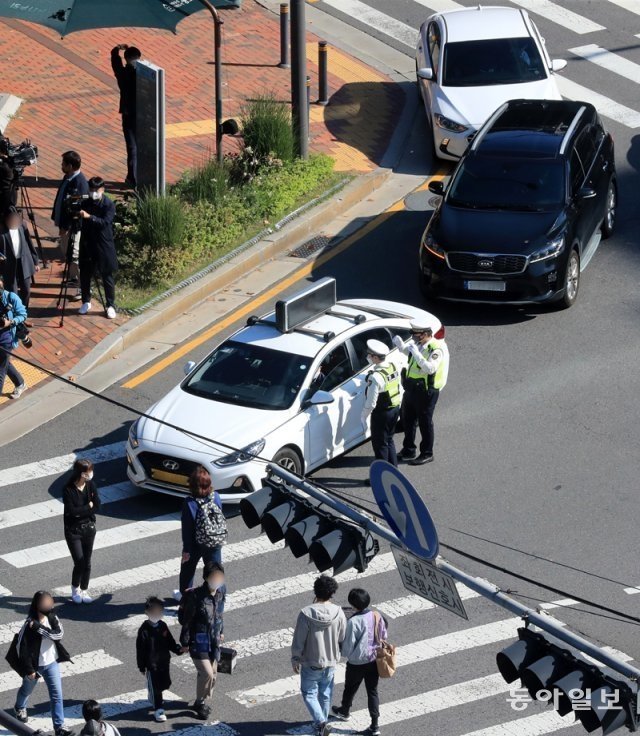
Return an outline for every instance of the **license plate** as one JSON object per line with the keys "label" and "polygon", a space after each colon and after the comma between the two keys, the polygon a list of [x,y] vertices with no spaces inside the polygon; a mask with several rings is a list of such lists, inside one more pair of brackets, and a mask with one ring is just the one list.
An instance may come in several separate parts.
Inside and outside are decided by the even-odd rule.
{"label": "license plate", "polygon": [[151,474],[152,479],[158,481],[186,487],[188,486],[189,480],[188,476],[152,469]]}
{"label": "license plate", "polygon": [[465,282],[465,289],[470,290],[503,292],[506,291],[506,282],[502,281],[489,281],[469,280]]}

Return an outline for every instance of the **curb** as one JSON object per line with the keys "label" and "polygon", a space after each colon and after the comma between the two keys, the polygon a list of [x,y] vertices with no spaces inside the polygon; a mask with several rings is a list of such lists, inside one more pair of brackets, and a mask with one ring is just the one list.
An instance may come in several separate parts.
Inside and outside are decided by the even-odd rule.
{"label": "curb", "polygon": [[77,379],[130,347],[144,340],[167,322],[228,285],[251,270],[291,249],[307,236],[317,233],[328,219],[333,219],[343,214],[381,186],[391,174],[391,169],[379,169],[358,178],[345,186],[340,195],[322,203],[295,225],[289,225],[269,239],[264,239],[229,260],[211,273],[186,286],[177,293],[163,300],[160,306],[151,306],[144,313],[133,318],[105,338],[72,368],[66,375]]}
{"label": "curb", "polygon": [[23,101],[23,100],[10,93],[0,93],[0,132],[4,133],[11,119],[15,116]]}

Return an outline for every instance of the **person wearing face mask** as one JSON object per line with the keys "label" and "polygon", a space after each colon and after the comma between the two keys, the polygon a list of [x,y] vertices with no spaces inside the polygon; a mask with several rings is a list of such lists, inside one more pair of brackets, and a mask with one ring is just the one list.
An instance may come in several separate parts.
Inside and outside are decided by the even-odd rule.
{"label": "person wearing face mask", "polygon": [[64,709],[61,678],[58,663],[71,661],[69,654],[61,643],[64,633],[62,624],[53,611],[54,602],[51,594],[46,591],[37,591],[33,597],[27,618],[20,631],[17,642],[18,662],[17,671],[23,678],[22,684],[17,694],[14,709],[15,717],[24,724],[28,722],[27,706],[29,697],[41,677],[46,683],[50,699],[51,715],[56,736],[71,736],[71,731],[65,728]]}
{"label": "person wearing face mask", "polygon": [[82,223],[79,254],[80,276],[82,299],[82,305],[79,312],[83,316],[92,309],[91,296],[91,281],[93,277],[101,277],[104,289],[106,314],[107,318],[112,319],[116,317],[115,304],[115,280],[114,276],[118,269],[118,265],[113,232],[113,223],[115,215],[115,206],[112,200],[105,195],[105,181],[100,177],[94,177],[89,180],[90,198],[81,210]]}
{"label": "person wearing face mask", "polygon": [[[133,188],[137,185],[136,177],[137,171],[136,108],[136,65],[142,54],[138,48],[124,44],[120,44],[111,50],[111,61],[112,69],[116,78],[120,92],[120,98],[119,111],[122,117],[122,127],[127,153],[127,174],[125,182]],[[124,51],[123,57],[119,54]]]}
{"label": "person wearing face mask", "polygon": [[168,689],[171,685],[170,670],[170,658],[171,652],[179,655],[185,651],[175,640],[167,625],[162,619],[164,612],[164,602],[156,596],[150,596],[145,603],[145,612],[147,616],[147,620],[143,622],[138,632],[136,645],[137,659],[137,665],[141,673],[146,675],[149,699],[154,709],[154,717],[157,722],[166,722],[163,700],[163,691]]}
{"label": "person wearing face mask", "polygon": [[[27,228],[22,219],[22,212],[12,206],[5,215],[6,232],[0,235],[0,258],[2,262],[4,279],[8,289],[18,294],[26,309],[29,305],[32,278],[39,269],[39,259]],[[27,322],[26,327],[33,326]]]}
{"label": "person wearing face mask", "polygon": [[26,321],[27,311],[18,295],[4,288],[4,277],[0,274],[0,392],[7,376],[14,385],[14,391],[9,396],[13,399],[18,399],[27,387],[23,377],[11,362],[11,354],[19,343],[16,333],[16,326]]}
{"label": "person wearing face mask", "polygon": [[76,604],[93,602],[88,592],[91,572],[91,561],[96,531],[96,514],[100,509],[101,503],[97,488],[93,480],[93,463],[86,459],[78,459],[74,462],[71,478],[63,492],[64,514],[64,529],[65,537],[74,565],[72,574],[71,599]]}
{"label": "person wearing face mask", "polygon": [[220,647],[224,638],[224,627],[223,618],[226,595],[224,568],[219,562],[207,562],[204,566],[203,573],[204,583],[199,587],[186,591],[181,599],[178,615],[178,619],[181,626],[180,642],[185,651],[188,650],[197,672],[196,697],[193,707],[197,717],[202,720],[208,720],[211,714],[209,702],[216,680],[218,662],[220,658]]}

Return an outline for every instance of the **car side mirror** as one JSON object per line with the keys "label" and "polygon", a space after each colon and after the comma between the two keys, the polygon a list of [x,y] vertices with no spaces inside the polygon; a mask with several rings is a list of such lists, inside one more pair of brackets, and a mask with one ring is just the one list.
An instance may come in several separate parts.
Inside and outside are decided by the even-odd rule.
{"label": "car side mirror", "polygon": [[424,67],[426,68],[418,68],[417,73],[418,78],[428,81],[433,79],[434,76],[432,68]]}
{"label": "car side mirror", "polygon": [[317,390],[308,398],[303,401],[302,408],[305,409],[311,406],[315,406],[329,404],[334,402],[334,396],[329,392],[321,390]]}
{"label": "car side mirror", "polygon": [[587,187],[583,187],[577,191],[577,200],[583,200],[590,199],[596,197],[596,192],[593,188]]}
{"label": "car side mirror", "polygon": [[194,361],[188,361],[184,366],[183,370],[185,375],[189,375],[193,370],[196,366],[196,362]]}
{"label": "car side mirror", "polygon": [[443,181],[439,180],[429,181],[428,190],[433,193],[437,195],[442,196],[444,192],[444,185]]}
{"label": "car side mirror", "polygon": [[559,72],[563,70],[567,65],[567,60],[563,59],[556,59],[551,60],[550,67],[551,72]]}

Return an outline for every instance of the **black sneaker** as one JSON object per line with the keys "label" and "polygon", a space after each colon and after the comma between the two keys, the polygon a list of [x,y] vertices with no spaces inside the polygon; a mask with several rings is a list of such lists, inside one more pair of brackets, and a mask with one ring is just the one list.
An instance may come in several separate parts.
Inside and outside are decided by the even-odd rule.
{"label": "black sneaker", "polygon": [[332,732],[333,728],[328,722],[319,724],[317,731],[317,736],[329,736]]}
{"label": "black sneaker", "polygon": [[397,454],[398,460],[410,460],[416,457],[416,450],[409,450],[403,449]]}
{"label": "black sneaker", "polygon": [[28,718],[27,708],[18,708],[14,706],[13,710],[15,718],[19,721],[23,723],[27,723],[29,719]]}
{"label": "black sneaker", "polygon": [[63,727],[62,727],[55,729],[55,736],[72,736],[72,731]]}
{"label": "black sneaker", "polygon": [[433,462],[434,459],[433,454],[420,453],[417,457],[409,461],[409,465],[415,466],[422,465],[428,463]]}
{"label": "black sneaker", "polygon": [[195,702],[193,707],[197,718],[204,721],[208,720],[211,714],[211,708],[206,703],[202,702],[201,703]]}
{"label": "black sneaker", "polygon": [[358,732],[361,736],[380,736],[381,734],[379,727],[371,725],[366,729],[362,731]]}
{"label": "black sneaker", "polygon": [[344,711],[341,707],[337,706],[333,706],[332,711],[333,717],[341,721],[346,721],[350,719],[350,714]]}

